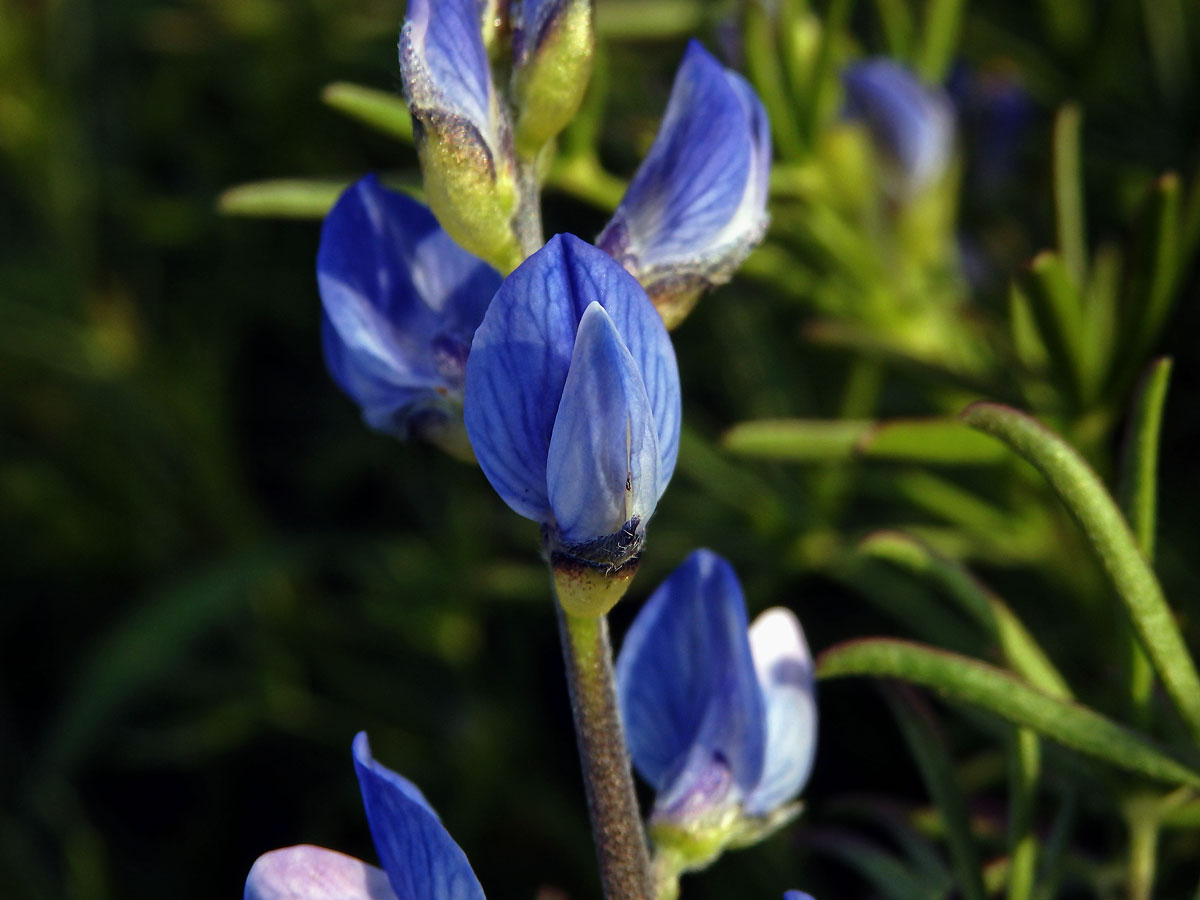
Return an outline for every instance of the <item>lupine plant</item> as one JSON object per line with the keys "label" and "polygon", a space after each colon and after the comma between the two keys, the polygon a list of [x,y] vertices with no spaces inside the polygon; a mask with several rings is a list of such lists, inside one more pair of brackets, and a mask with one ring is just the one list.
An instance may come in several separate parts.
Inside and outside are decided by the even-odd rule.
{"label": "lupine plant", "polygon": [[[922,22],[902,3],[876,3],[881,47],[852,32],[848,6],[746,1],[723,31],[744,76],[689,39],[654,136],[627,184],[604,168],[593,142],[606,69],[592,4],[583,0],[410,0],[398,45],[405,102],[347,84],[326,95],[332,105],[415,146],[422,177],[403,194],[368,174],[331,199],[326,189],[301,190],[301,207],[324,216],[317,266],[326,366],[372,429],[445,449],[531,526],[528,545],[548,566],[602,888],[606,900],[674,900],[725,852],[779,836],[804,857],[789,883],[808,882],[812,860],[836,859],[885,897],[1052,898],[1064,882],[1088,896],[1149,900],[1156,890],[1160,857],[1171,857],[1171,887],[1191,878],[1200,808],[1200,680],[1186,637],[1188,609],[1170,605],[1154,567],[1158,444],[1172,362],[1153,356],[1200,239],[1200,191],[1171,172],[1140,182],[1142,226],[1126,244],[1087,242],[1080,108],[1067,104],[1052,115],[1047,183],[1053,245],[1011,245],[1009,221],[967,221],[971,205],[1020,184],[1036,106],[1011,69],[956,59],[964,3],[933,2]],[[413,784],[375,763],[361,734],[353,754],[382,871],[329,850],[305,846],[267,852],[250,870],[246,900],[446,900],[484,896],[465,856]],[[849,638],[812,659],[793,605],[812,623],[807,595],[756,598],[778,604],[750,622],[735,568],[715,551],[694,550],[639,608],[614,663],[607,619],[656,550],[652,520],[678,468],[689,489],[737,509],[745,529],[721,528],[710,543],[760,541],[780,574],[815,573],[894,618],[899,636]],[[758,293],[780,298],[810,351],[834,360],[807,408],[768,365],[747,389],[755,359],[720,357],[730,394],[756,412],[709,442],[685,423],[687,357],[672,341],[702,295],[740,273],[750,286],[713,317],[761,326],[761,348],[773,342]],[[877,801],[852,792],[810,813],[798,798],[819,779],[815,678],[875,677],[929,800]],[[603,227],[547,237],[542,222],[544,189],[594,205]],[[953,758],[962,731],[947,732],[919,687],[962,709],[991,743],[974,759]],[[1175,19],[1145,13],[1162,83],[1179,85],[1182,51],[1165,30]],[[1088,622],[1108,639],[1082,648],[1070,670],[1038,631],[1053,624],[1055,609],[1072,641]],[[1009,603],[972,571],[1033,573],[1038,597]],[[227,194],[227,209],[251,213],[296,199],[267,184]],[[1118,838],[1075,827],[1080,804]],[[650,790],[639,805],[633,770]]]}

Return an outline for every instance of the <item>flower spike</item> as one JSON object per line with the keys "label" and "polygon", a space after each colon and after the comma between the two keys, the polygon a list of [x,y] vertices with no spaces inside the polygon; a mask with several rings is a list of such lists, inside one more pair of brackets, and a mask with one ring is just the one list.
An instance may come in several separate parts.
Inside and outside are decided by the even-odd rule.
{"label": "flower spike", "polygon": [[597,239],[597,245],[617,259],[642,282],[670,329],[683,320],[704,290],[726,282],[765,233],[767,222],[766,204],[771,153],[768,122],[764,107],[744,78],[726,69],[697,42],[690,42],[676,77],[664,119],[652,146],[608,225]]}
{"label": "flower spike", "polygon": [[345,191],[324,221],[317,261],[317,276],[323,307],[322,341],[327,365],[334,381],[360,406],[368,426],[404,438],[420,436],[461,457],[472,458],[462,423],[462,395],[466,360],[472,336],[501,280],[498,272],[456,246],[425,207],[404,195],[385,189],[369,174]]}

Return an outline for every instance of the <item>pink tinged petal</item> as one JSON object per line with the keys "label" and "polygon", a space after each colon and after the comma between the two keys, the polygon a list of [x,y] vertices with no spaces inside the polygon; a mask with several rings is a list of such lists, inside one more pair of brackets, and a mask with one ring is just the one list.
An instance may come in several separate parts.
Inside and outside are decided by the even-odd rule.
{"label": "pink tinged petal", "polygon": [[246,882],[244,900],[396,900],[384,871],[353,857],[317,846],[300,845],[272,851],[262,856],[254,863]]}
{"label": "pink tinged petal", "polygon": [[654,417],[638,367],[607,312],[594,300],[581,317],[571,362],[550,441],[547,465],[548,492],[555,521],[564,540],[575,542],[587,541],[617,533],[626,522],[637,519],[644,525],[658,501],[658,450]]}
{"label": "pink tinged petal", "polygon": [[747,815],[762,815],[795,798],[809,778],[816,749],[817,719],[812,659],[801,626],[794,613],[777,606],[760,614],[749,628],[749,637],[756,674],[764,697],[766,714],[766,747],[762,779],[745,800],[744,807]]}

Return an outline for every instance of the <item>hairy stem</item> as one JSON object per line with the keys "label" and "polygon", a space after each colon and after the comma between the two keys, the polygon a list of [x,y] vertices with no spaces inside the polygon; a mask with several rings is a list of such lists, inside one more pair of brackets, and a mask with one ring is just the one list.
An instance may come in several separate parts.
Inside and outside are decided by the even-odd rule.
{"label": "hairy stem", "polygon": [[574,617],[557,607],[565,665],[590,816],[606,900],[653,900],[652,881],[649,858],[633,783],[629,757],[618,710],[607,621],[603,616],[592,618]]}

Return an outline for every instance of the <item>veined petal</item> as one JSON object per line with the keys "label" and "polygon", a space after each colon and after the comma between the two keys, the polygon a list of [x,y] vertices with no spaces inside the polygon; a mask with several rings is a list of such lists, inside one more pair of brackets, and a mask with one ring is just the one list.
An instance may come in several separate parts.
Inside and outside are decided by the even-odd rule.
{"label": "veined petal", "polygon": [[360,860],[331,850],[310,845],[300,845],[272,851],[258,858],[251,869],[244,889],[244,900],[397,900],[383,871]]}
{"label": "veined petal", "polygon": [[626,523],[635,520],[644,525],[658,503],[658,452],[655,423],[640,371],[612,321],[598,301],[590,303],[580,321],[571,362],[549,444],[547,474],[550,505],[563,540],[570,542],[583,542],[617,533]]}
{"label": "veined petal", "polygon": [[489,144],[494,133],[491,71],[483,39],[478,0],[409,0],[400,42],[400,59],[405,92],[412,108],[459,116],[467,119]]}
{"label": "veined petal", "polygon": [[464,414],[467,431],[483,472],[502,499],[519,514],[543,523],[551,520],[547,475],[549,447],[574,350],[576,331],[585,310],[594,300],[604,308],[641,373],[655,423],[659,456],[657,494],[664,490],[677,458],[680,421],[680,386],[673,348],[658,315],[637,282],[609,256],[571,235],[557,235],[513,272],[500,287],[475,335],[467,367]]}
{"label": "veined petal", "polygon": [[546,36],[547,29],[555,16],[560,14],[569,0],[520,0],[514,6],[516,14],[513,41],[514,63],[517,68],[525,65],[531,55],[535,53]]}
{"label": "veined petal", "polygon": [[665,117],[653,144],[614,215],[596,243],[636,273],[653,295],[656,281],[670,279],[724,280],[760,238],[766,227],[765,201],[770,160],[770,146],[766,115],[760,101],[743,78],[727,70],[694,40],[689,45],[673,86]]}
{"label": "veined petal", "polygon": [[944,170],[950,159],[954,135],[954,117],[952,103],[943,91],[923,85],[911,71],[888,59],[870,59],[852,65],[843,72],[842,79],[846,94],[846,112],[849,117],[864,122],[878,153],[894,165],[893,188],[903,194],[911,194],[928,184]]}
{"label": "veined petal", "polygon": [[436,814],[415,785],[372,759],[366,733],[359,733],[353,743],[353,756],[372,837],[397,900],[484,900],[483,891],[464,853],[442,825]]}
{"label": "veined petal", "polygon": [[635,768],[656,790],[682,791],[677,774],[702,771],[704,766],[686,765],[695,746],[706,748],[714,759],[727,765],[735,785],[746,791],[756,786],[762,774],[765,732],[764,700],[755,675],[747,633],[744,600],[735,573],[725,560],[708,550],[696,550],[648,599],[627,634],[615,667],[619,701]]}
{"label": "veined petal", "polygon": [[360,405],[369,424],[407,437],[410,424],[406,411],[437,406],[447,398],[460,398],[470,340],[501,280],[496,271],[455,245],[426,208],[406,196],[383,188],[371,174],[344,191],[324,222],[317,262],[318,283],[323,303],[323,343],[327,364],[336,383]]}
{"label": "veined petal", "polygon": [[760,614],[749,629],[749,640],[758,682],[765,700],[766,728],[766,744],[762,779],[744,801],[745,814],[752,816],[764,815],[795,797],[809,778],[816,749],[817,717],[812,659],[799,620],[788,610],[777,606]]}

